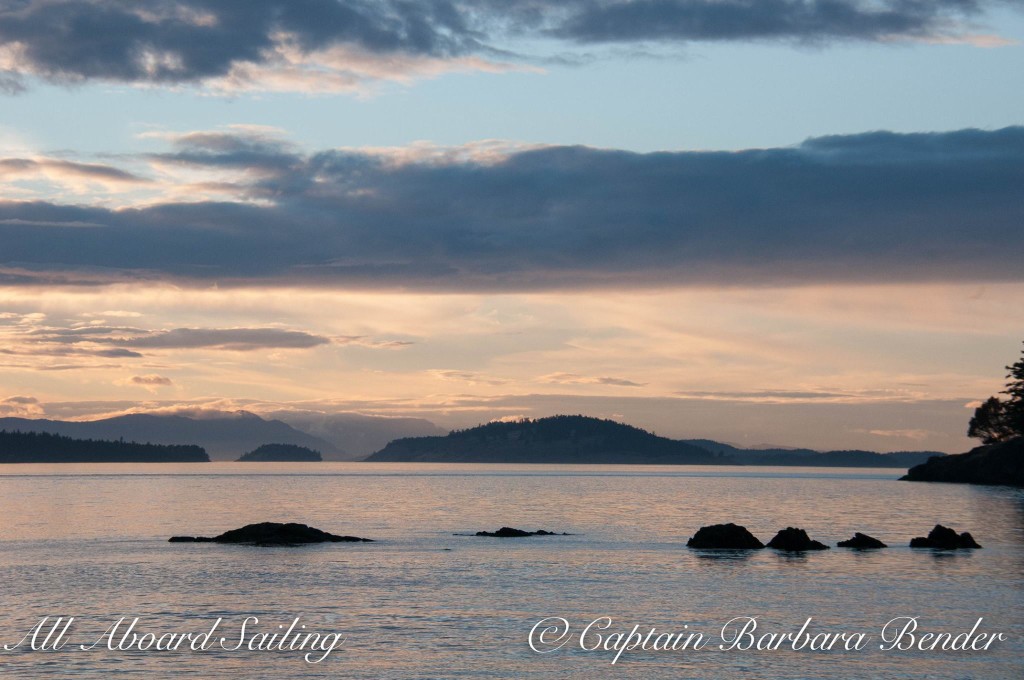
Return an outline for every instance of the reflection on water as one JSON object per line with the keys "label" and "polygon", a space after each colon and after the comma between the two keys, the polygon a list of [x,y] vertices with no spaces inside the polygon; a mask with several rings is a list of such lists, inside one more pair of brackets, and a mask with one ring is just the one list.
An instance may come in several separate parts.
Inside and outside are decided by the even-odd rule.
{"label": "reflection on water", "polygon": [[699,559],[726,562],[740,562],[749,560],[756,551],[750,550],[693,550],[692,554]]}
{"label": "reflection on water", "polygon": [[[197,630],[219,617],[237,623],[251,614],[273,629],[299,616],[312,629],[345,631],[348,640],[322,665],[309,666],[293,652],[262,653],[16,652],[0,654],[2,677],[310,677],[355,678],[484,677],[593,678],[761,677],[1020,678],[1024,669],[1024,622],[1021,577],[1024,566],[1024,494],[1012,489],[901,483],[893,470],[357,464],[217,464],[196,465],[4,466],[0,471],[1,643],[11,643],[45,615],[76,615],[82,643],[121,615],[139,616],[149,628]],[[526,639],[533,624],[547,616],[565,617],[575,627],[605,616],[628,631],[633,625],[716,634],[734,616],[755,616],[763,630],[796,631],[809,616],[822,631],[877,631],[893,617],[910,615],[937,630],[965,632],[982,616],[985,628],[1007,633],[1011,640],[986,652],[881,652],[874,646],[859,652],[728,651],[632,652],[611,667],[611,654],[584,652],[575,644],[545,656],[531,652]],[[794,555],[763,551],[715,553],[685,549],[685,542],[701,525],[731,521],[744,525],[764,541],[786,526],[797,526],[831,546],[861,530],[893,546],[876,552],[841,549]],[[212,535],[253,521],[301,521],[332,532],[378,538],[374,544],[337,544],[278,549],[165,542],[173,534]],[[985,549],[974,553],[910,550],[906,544],[938,523],[973,533]],[[493,539],[454,535],[505,526],[571,532],[574,536]]]}

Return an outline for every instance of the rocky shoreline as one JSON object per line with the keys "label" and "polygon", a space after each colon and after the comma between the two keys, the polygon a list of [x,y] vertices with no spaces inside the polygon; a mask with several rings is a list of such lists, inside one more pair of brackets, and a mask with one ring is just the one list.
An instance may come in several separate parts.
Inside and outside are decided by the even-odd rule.
{"label": "rocky shoreline", "polygon": [[959,483],[1024,487],[1024,437],[1018,437],[1012,440],[977,447],[966,453],[933,458],[922,464],[912,467],[900,480],[909,481]]}

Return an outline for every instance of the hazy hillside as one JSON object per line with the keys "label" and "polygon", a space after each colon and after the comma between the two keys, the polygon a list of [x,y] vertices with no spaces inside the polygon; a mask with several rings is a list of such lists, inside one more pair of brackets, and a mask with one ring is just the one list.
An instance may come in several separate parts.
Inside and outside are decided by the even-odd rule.
{"label": "hazy hillside", "polygon": [[354,413],[339,413],[335,414],[312,411],[276,411],[265,415],[282,421],[302,431],[320,438],[332,444],[339,453],[335,455],[324,455],[327,460],[350,460],[361,459],[386,446],[390,442],[399,438],[445,435],[447,431],[427,420],[416,418],[371,416]]}
{"label": "hazy hillside", "polygon": [[251,413],[242,411],[201,418],[168,415],[133,414],[95,421],[79,422],[15,418],[0,418],[0,429],[45,432],[81,439],[95,439],[137,441],[158,444],[193,444],[203,447],[213,460],[235,460],[245,453],[267,443],[295,444],[330,454],[336,453],[336,448],[326,441],[300,431],[279,420],[265,420]]}

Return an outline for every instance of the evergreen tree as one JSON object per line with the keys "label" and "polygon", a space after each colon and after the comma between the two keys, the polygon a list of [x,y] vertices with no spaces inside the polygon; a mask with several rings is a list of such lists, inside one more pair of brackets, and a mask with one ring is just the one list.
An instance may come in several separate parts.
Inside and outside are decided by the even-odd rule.
{"label": "evergreen tree", "polygon": [[1009,372],[1007,376],[1007,389],[1003,392],[1010,397],[1005,403],[1006,421],[1009,428],[1014,432],[1014,436],[1024,436],[1024,351],[1022,351],[1022,358],[1012,365],[1006,367]]}
{"label": "evergreen tree", "polygon": [[968,437],[980,438],[984,444],[996,443],[1024,435],[1024,356],[1015,363],[1005,368],[1008,370],[1006,388],[1002,393],[1008,395],[1007,401],[995,396],[990,397],[977,408],[969,424]]}

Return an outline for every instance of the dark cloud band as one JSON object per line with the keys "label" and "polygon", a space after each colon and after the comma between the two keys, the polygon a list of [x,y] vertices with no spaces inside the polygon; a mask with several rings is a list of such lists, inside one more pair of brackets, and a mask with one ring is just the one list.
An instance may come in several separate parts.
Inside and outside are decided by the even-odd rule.
{"label": "dark cloud band", "polygon": [[291,284],[447,290],[516,290],[635,285],[792,284],[838,281],[862,282],[1022,280],[1021,255],[1024,251],[1024,126],[1000,130],[918,134],[872,133],[811,139],[796,147],[730,152],[665,152],[644,154],[579,147],[547,147],[481,159],[459,156],[408,161],[370,153],[336,150],[307,155],[252,137],[243,160],[233,146],[191,148],[185,143],[158,160],[199,169],[249,169],[236,201],[176,203],[116,210],[38,202],[0,202],[0,282],[11,284],[97,283],[136,278],[263,285]]}
{"label": "dark cloud band", "polygon": [[518,38],[554,40],[558,45],[658,42],[778,40],[821,43],[843,40],[871,41],[945,36],[962,32],[964,23],[996,5],[1021,5],[1017,0],[477,0],[54,0],[12,0],[0,8],[0,64],[7,63],[7,72],[0,71],[0,91],[17,92],[25,87],[18,76],[28,74],[63,83],[89,80],[165,84],[195,82],[225,76],[239,65],[273,66],[283,52],[307,56],[338,47],[359,52],[359,58],[404,56],[448,59],[473,54],[513,58],[508,46]]}

